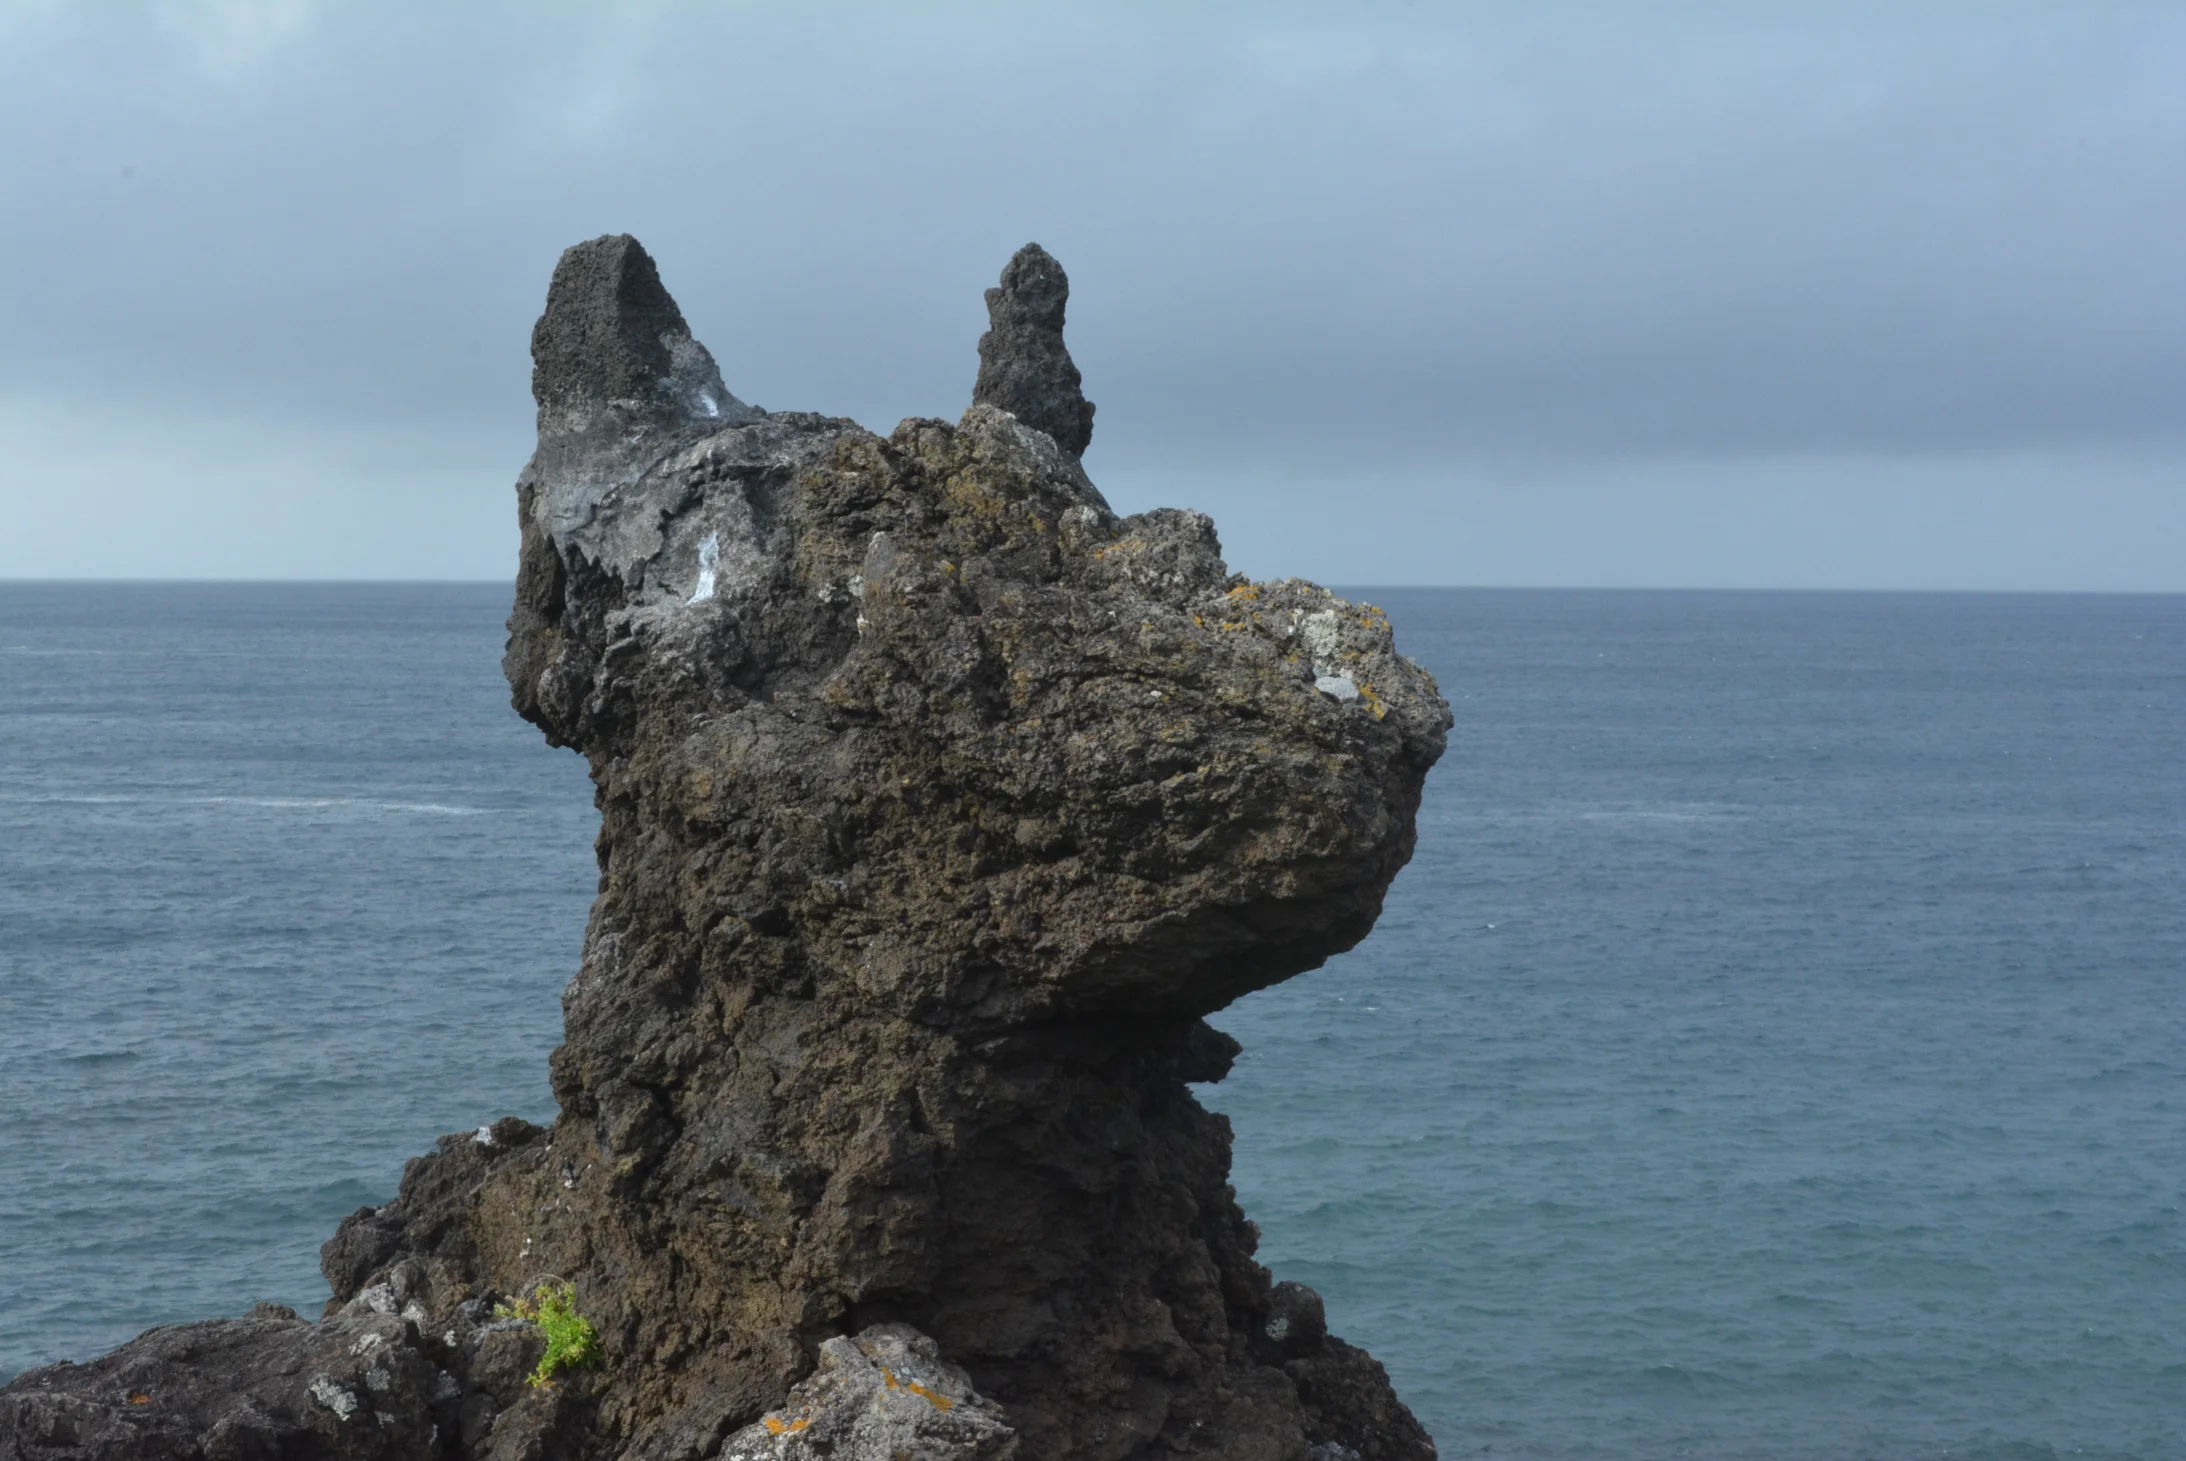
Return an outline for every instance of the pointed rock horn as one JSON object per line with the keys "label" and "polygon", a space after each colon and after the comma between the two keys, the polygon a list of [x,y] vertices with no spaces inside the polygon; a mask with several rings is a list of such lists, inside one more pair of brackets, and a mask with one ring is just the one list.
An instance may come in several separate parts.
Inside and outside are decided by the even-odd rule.
{"label": "pointed rock horn", "polygon": [[1000,285],[985,292],[991,325],[978,344],[980,363],[973,401],[1010,412],[1023,424],[1048,433],[1070,457],[1082,456],[1090,440],[1095,406],[1082,395],[1082,378],[1065,345],[1063,333],[1069,286],[1064,268],[1037,243],[1028,243],[1013,256],[1001,275]]}
{"label": "pointed rock horn", "polygon": [[673,368],[670,341],[691,336],[683,315],[662,284],[655,262],[632,235],[605,235],[565,250],[552,277],[546,309],[535,327],[532,340],[534,396],[542,410],[608,401],[646,402]]}

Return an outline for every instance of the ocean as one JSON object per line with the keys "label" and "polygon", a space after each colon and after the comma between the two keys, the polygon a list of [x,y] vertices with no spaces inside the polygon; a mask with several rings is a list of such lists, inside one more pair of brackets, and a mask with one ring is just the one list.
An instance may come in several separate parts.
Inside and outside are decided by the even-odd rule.
{"label": "ocean", "polygon": [[[1335,1330],[1376,1353],[1450,1458],[1960,1461],[2186,1458],[2186,597],[1346,590],[1388,609],[1403,649],[1435,671],[1457,720],[1421,810],[1419,850],[1360,949],[1214,1017],[1247,1047],[1230,1080],[1200,1092],[1237,1130],[1235,1181],[1271,1269],[1322,1292]],[[0,584],[0,1374],[105,1350],[149,1325],[324,1300],[315,1250],[346,1212],[393,1195],[404,1159],[502,1114],[550,1115],[545,1069],[595,881],[584,768],[513,717],[498,670],[505,585]]]}

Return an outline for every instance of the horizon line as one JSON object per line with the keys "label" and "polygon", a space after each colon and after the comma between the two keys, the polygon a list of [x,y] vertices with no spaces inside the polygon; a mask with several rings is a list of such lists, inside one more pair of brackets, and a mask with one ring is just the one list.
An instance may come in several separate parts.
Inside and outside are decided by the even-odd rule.
{"label": "horizon line", "polygon": [[[1934,595],[2016,597],[2186,597],[2186,588],[2153,589],[1903,587],[1790,585],[1484,584],[1442,583],[1348,583],[1334,579],[1321,586],[1359,592],[1577,593],[1676,594]],[[29,576],[0,574],[0,586],[45,586],[354,587],[440,586],[449,587],[514,587],[514,578],[388,577],[384,578],[272,577]]]}

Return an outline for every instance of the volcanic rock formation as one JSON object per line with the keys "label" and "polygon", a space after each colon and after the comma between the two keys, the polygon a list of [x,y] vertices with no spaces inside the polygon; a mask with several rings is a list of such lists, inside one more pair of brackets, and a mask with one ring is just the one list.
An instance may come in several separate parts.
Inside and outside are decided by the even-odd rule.
{"label": "volcanic rock formation", "polygon": [[991,327],[979,340],[980,367],[974,390],[974,404],[992,405],[1015,416],[1021,424],[1046,433],[1073,459],[1081,457],[1090,441],[1095,406],[1082,396],[1081,377],[1063,342],[1069,280],[1058,262],[1036,243],[1027,245],[1010,260],[997,287],[985,292]]}
{"label": "volcanic rock formation", "polygon": [[[1435,1451],[1371,1357],[1328,1334],[1311,1290],[1270,1283],[1227,1181],[1230,1132],[1186,1087],[1223,1077],[1238,1047],[1201,1017],[1358,942],[1412,848],[1417,801],[1451,719],[1429,676],[1396,653],[1385,617],[1304,582],[1251,583],[1225,569],[1209,519],[1183,510],[1117,517],[1080,466],[1093,418],[1061,337],[1068,280],[1037,245],[1018,253],[992,292],[975,403],[959,422],[909,419],[884,439],[840,418],[760,411],[732,397],[635,240],[619,236],[568,250],[533,338],[540,445],[517,484],[523,547],[505,666],[519,712],[591,763],[600,811],[600,889],[551,1071],[562,1114],[550,1129],[509,1119],[410,1163],[396,1201],[352,1216],[323,1253],[335,1297],[319,1326],[274,1316],[152,1332],[106,1360],[33,1372],[0,1393],[0,1461],[69,1456],[466,1456],[694,1461],[726,1454],[988,1456],[1060,1461],[1202,1455],[1249,1461],[1415,1461]],[[548,1276],[573,1283],[606,1363],[530,1388],[538,1333],[494,1308]],[[904,1393],[951,1417],[926,1424]]]}

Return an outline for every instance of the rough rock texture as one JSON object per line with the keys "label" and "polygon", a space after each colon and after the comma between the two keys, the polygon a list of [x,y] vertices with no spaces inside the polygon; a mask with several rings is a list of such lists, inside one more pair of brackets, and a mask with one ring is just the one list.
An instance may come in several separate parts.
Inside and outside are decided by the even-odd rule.
{"label": "rough rock texture", "polygon": [[1010,1461],[1017,1456],[1017,1438],[993,1403],[977,1393],[963,1371],[939,1358],[934,1342],[904,1324],[875,1325],[854,1338],[835,1336],[819,1345],[817,1372],[793,1388],[783,1406],[731,1437],[721,1450],[722,1461],[805,1461],[811,1457],[834,1461]]}
{"label": "rough rock texture", "polygon": [[412,1288],[414,1265],[399,1265],[371,1288],[315,1325],[279,1306],[261,1305],[250,1317],[152,1329],[115,1353],[85,1365],[61,1364],[26,1373],[0,1392],[0,1461],[70,1461],[87,1456],[132,1461],[273,1461],[277,1458],[325,1458],[329,1461],[402,1461],[447,1455],[528,1461],[583,1446],[584,1405],[576,1390],[538,1391],[525,1384],[544,1342],[532,1326],[496,1320],[482,1300],[461,1304],[426,1330]]}
{"label": "rough rock texture", "polygon": [[[510,1120],[411,1162],[395,1202],[354,1215],[325,1247],[336,1327],[366,1312],[415,1313],[416,1386],[440,1395],[438,1454],[698,1461],[800,1403],[827,1415],[859,1336],[904,1345],[998,1404],[1024,1458],[1416,1461],[1435,1451],[1371,1357],[1329,1336],[1310,1290],[1271,1285],[1227,1181],[1230,1132],[1186,1087],[1223,1076],[1238,1048],[1200,1017],[1358,942],[1412,848],[1415,808],[1450,719],[1430,677],[1396,653],[1385,617],[1298,580],[1255,585],[1227,572],[1208,518],[1185,511],[1116,516],[1079,466],[1091,419],[1062,342],[1063,271],[1036,247],[1020,252],[991,301],[977,401],[959,422],[909,419],[884,439],[842,419],[756,411],[731,397],[634,239],[603,238],[564,255],[534,339],[540,446],[517,484],[523,549],[505,666],[519,712],[591,762],[600,813],[600,889],[551,1071],[562,1114],[549,1130]],[[572,1281],[605,1346],[605,1368],[519,1395],[484,1314],[547,1275]],[[317,1330],[290,1325],[199,1374],[187,1428],[276,1360],[293,1379]],[[261,1407],[348,1440],[281,1390]],[[7,1397],[81,1389],[51,1369],[19,1380]],[[0,1457],[125,1453],[35,1451],[0,1417]],[[827,1354],[838,1367],[794,1393]]]}
{"label": "rough rock texture", "polygon": [[1035,242],[1022,247],[1006,266],[998,286],[985,292],[991,327],[979,340],[980,367],[974,389],[974,404],[989,405],[1016,416],[1021,423],[1048,434],[1069,457],[1081,457],[1090,441],[1095,406],[1081,395],[1081,377],[1064,344],[1063,334],[1069,285],[1061,265]]}

